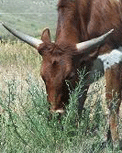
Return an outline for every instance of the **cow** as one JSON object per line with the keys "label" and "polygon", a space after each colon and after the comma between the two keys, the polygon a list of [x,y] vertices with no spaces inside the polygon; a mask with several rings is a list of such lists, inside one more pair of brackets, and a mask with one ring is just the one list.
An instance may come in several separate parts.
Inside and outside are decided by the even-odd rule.
{"label": "cow", "polygon": [[[66,79],[70,81],[74,88],[78,79],[78,75],[77,70],[81,70],[85,66],[87,72],[91,71],[92,66],[95,59],[100,55],[102,60],[105,53],[106,54],[111,55],[110,51],[116,50],[119,52],[119,48],[122,44],[122,0],[63,0],[59,0],[57,7],[58,7],[58,17],[55,42],[51,41],[50,31],[47,27],[43,32],[40,40],[32,37],[15,30],[11,28],[4,23],[1,24],[9,31],[17,37],[37,49],[43,60],[41,68],[41,75],[46,85],[47,97],[48,100],[51,105],[50,111],[53,112],[64,113],[64,108],[68,101],[69,97],[69,91],[66,83]],[[110,62],[114,64],[110,65],[108,61],[105,71],[106,85],[106,98],[110,112],[109,119],[109,124],[112,138],[113,142],[117,142],[119,139],[119,137],[117,125],[117,121],[119,112],[119,108],[121,101],[121,73],[122,69],[121,62]],[[85,92],[80,99],[79,97],[79,104],[78,106],[79,112],[82,111],[86,97],[87,92]],[[117,93],[118,97],[116,103],[116,107],[113,111],[112,101]],[[88,82],[84,86],[84,91],[88,91],[89,86]],[[88,80],[89,76],[87,75],[85,79]]]}

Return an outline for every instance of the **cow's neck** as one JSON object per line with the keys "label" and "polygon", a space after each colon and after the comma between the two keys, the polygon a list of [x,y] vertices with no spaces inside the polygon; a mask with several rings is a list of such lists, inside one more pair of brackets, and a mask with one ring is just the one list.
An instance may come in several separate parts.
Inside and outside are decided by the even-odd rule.
{"label": "cow's neck", "polygon": [[78,21],[77,16],[78,18],[76,7],[76,5],[74,1],[73,1],[66,3],[67,2],[63,3],[59,3],[58,8],[58,22],[56,34],[56,43],[59,44],[65,43],[70,44],[75,44],[79,42],[79,36],[78,25]]}
{"label": "cow's neck", "polygon": [[[58,21],[56,35],[56,42],[59,44],[65,43],[74,44],[84,41],[85,41],[90,38],[89,37],[87,31],[87,26],[89,22],[89,17],[87,13],[90,9],[91,4],[89,0],[81,0],[83,1],[75,0],[60,0],[58,4]],[[88,11],[83,11],[86,10]]]}
{"label": "cow's neck", "polygon": [[71,26],[68,27],[64,29],[65,28],[60,28],[60,31],[57,37],[56,38],[56,43],[59,44],[73,44],[71,45],[78,43],[79,42],[79,38],[78,38],[76,30]]}

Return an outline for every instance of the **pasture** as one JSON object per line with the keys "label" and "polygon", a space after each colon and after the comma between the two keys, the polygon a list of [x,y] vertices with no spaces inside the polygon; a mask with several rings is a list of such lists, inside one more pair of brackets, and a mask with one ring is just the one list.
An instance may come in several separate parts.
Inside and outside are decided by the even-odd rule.
{"label": "pasture", "polygon": [[[84,71],[79,72],[80,81],[77,85],[76,89],[72,92],[70,92],[70,104],[66,108],[66,113],[61,118],[60,123],[58,120],[58,114],[54,114],[52,120],[50,120],[49,107],[46,98],[46,93],[44,83],[40,76],[40,70],[42,58],[35,49],[19,41],[15,41],[15,37],[10,34],[0,25],[0,34],[6,41],[6,43],[0,44],[0,152],[3,153],[49,153],[111,153],[121,153],[117,146],[112,146],[111,142],[105,143],[105,138],[108,127],[107,118],[109,113],[106,107],[105,96],[105,81],[104,77],[101,78],[90,86],[90,87],[84,109],[81,116],[78,116],[77,107],[77,101],[79,93],[83,93],[82,88],[84,85]],[[57,0],[24,0],[20,1],[16,0],[0,0],[0,21],[6,22],[9,25],[28,34],[35,36],[39,38],[42,30],[48,26],[51,31],[52,37],[54,40],[57,17],[57,12],[56,8]],[[121,109],[119,124],[120,136],[122,140],[122,104],[120,109]],[[100,76],[97,73],[95,80]]]}
{"label": "pasture", "polygon": [[[24,0],[20,1],[16,0],[0,0],[0,21],[6,22],[7,23],[13,27],[17,27],[15,28],[20,29],[24,32],[37,37],[40,36],[41,30],[46,27],[49,26],[53,34],[52,38],[53,36],[54,38],[57,18],[57,0],[50,0],[52,1],[44,0]],[[2,26],[0,24],[0,36],[1,36],[7,39],[9,38],[14,39],[8,32],[4,30]]]}
{"label": "pasture", "polygon": [[[5,44],[0,44],[0,106],[0,140],[1,146],[0,151],[1,153],[6,152],[19,152],[34,153],[38,152],[45,153],[72,153],[76,152],[77,153],[81,152],[88,153],[92,152],[96,153],[101,152],[109,153],[114,152],[121,152],[116,146],[112,146],[110,142],[104,144],[105,136],[108,126],[105,118],[107,117],[108,113],[104,99],[104,89],[105,82],[103,77],[91,85],[88,93],[88,97],[86,101],[85,107],[81,116],[79,118],[77,111],[77,100],[79,92],[83,93],[82,88],[84,84],[84,71],[81,73],[80,71],[80,81],[77,85],[76,89],[70,93],[70,103],[67,107],[67,110],[64,116],[62,116],[60,122],[57,121],[58,116],[56,113],[51,120],[49,119],[50,115],[48,110],[49,106],[46,100],[46,94],[43,81],[40,76],[41,56],[32,48],[25,44],[21,42],[13,42],[9,41]],[[119,129],[122,138],[122,119],[120,117]]]}

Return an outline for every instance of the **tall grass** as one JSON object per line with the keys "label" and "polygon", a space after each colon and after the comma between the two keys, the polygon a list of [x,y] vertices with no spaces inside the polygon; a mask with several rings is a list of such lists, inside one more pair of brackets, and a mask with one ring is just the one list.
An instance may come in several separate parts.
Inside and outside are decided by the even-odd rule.
{"label": "tall grass", "polygon": [[[102,144],[104,141],[104,137],[103,133],[105,125],[105,117],[101,105],[100,94],[95,107],[95,112],[92,119],[90,118],[91,108],[91,102],[89,99],[89,104],[85,105],[85,107],[80,118],[78,117],[77,104],[78,97],[82,81],[83,76],[81,76],[81,80],[74,91],[70,95],[70,104],[67,106],[65,115],[60,118],[60,123],[58,119],[58,114],[54,114],[51,120],[48,119],[50,115],[48,110],[49,106],[46,100],[46,95],[44,90],[40,87],[39,82],[30,76],[29,75],[26,81],[28,85],[26,92],[17,93],[18,82],[14,79],[7,82],[6,83],[7,88],[7,92],[2,93],[2,90],[0,90],[0,104],[2,107],[3,111],[0,118],[1,122],[0,127],[0,137],[1,147],[0,152],[13,152],[11,153],[18,152],[31,152],[35,153],[37,152],[46,153],[62,152],[66,153],[93,152],[97,153],[103,151],[103,146]],[[106,152],[112,152],[112,148],[107,144],[104,150]]]}
{"label": "tall grass", "polygon": [[[50,120],[49,105],[45,97],[47,96],[39,77],[37,75],[37,71],[40,66],[41,62],[41,58],[37,55],[30,51],[30,48],[25,45],[19,43],[13,45],[9,43],[4,46],[1,46],[2,50],[1,65],[2,70],[8,71],[12,64],[14,66],[12,72],[15,75],[11,76],[5,76],[1,83],[5,85],[0,85],[0,104],[1,108],[0,117],[0,153],[12,153],[16,152],[21,153],[21,152],[30,153],[75,153],[93,153],[103,152],[108,153],[113,152],[114,149],[112,147],[109,143],[104,144],[104,136],[107,131],[107,126],[104,112],[102,107],[102,98],[100,93],[101,87],[97,82],[97,91],[95,91],[97,97],[93,104],[94,97],[93,92],[89,93],[88,97],[81,115],[79,116],[77,107],[79,103],[77,103],[79,94],[82,95],[84,91],[83,89],[85,81],[83,76],[86,75],[83,71],[79,73],[80,80],[75,89],[76,90],[71,91],[69,87],[70,94],[69,105],[66,106],[66,113],[59,118],[59,114],[54,114]],[[18,67],[21,67],[22,71],[18,71]],[[23,51],[19,50],[21,44]],[[117,147],[115,152],[120,152]],[[3,76],[8,73],[1,73]],[[36,75],[31,75],[35,72]],[[20,77],[17,76],[21,73]],[[28,70],[30,66],[30,72]],[[6,59],[8,61],[5,63]],[[17,71],[16,73],[13,71]],[[23,73],[25,73],[23,77]]]}

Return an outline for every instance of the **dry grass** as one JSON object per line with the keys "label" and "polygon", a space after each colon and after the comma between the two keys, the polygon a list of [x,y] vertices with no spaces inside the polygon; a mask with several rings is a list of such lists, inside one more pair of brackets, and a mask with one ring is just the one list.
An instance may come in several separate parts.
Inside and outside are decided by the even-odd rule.
{"label": "dry grass", "polygon": [[[26,44],[22,43],[18,41],[19,42],[15,42],[11,43],[9,42],[5,44],[0,44],[0,83],[1,81],[0,88],[1,86],[2,90],[6,90],[6,81],[15,79],[15,80],[19,81],[18,92],[22,91],[23,90],[24,92],[24,88],[28,88],[26,87],[28,86],[26,80],[29,76],[30,75],[39,81],[40,85],[44,88],[44,84],[40,75],[41,60],[42,60],[40,55],[38,54],[36,50]],[[87,104],[89,97],[89,95],[92,95],[92,101],[93,106],[90,107],[94,107],[94,103],[98,97],[97,95],[101,95],[102,99],[103,103],[104,101],[103,108],[107,114],[107,108],[105,102],[105,78],[103,77],[97,81],[92,84],[91,85],[88,92],[88,97],[86,101]],[[121,104],[120,111],[120,116],[122,119],[122,106]]]}
{"label": "dry grass", "polygon": [[[1,95],[5,102],[5,95],[8,94],[8,84],[11,84],[13,80],[17,85],[16,90],[16,94],[20,96],[22,96],[28,89],[28,85],[27,81],[29,77],[30,78],[38,80],[40,86],[43,86],[44,89],[44,84],[41,78],[40,74],[41,60],[41,56],[36,52],[37,51],[26,44],[22,43],[21,44],[18,40],[17,44],[16,42],[11,43],[9,42],[5,44],[0,44],[0,88],[2,92]],[[19,102],[20,104],[19,97],[17,102],[16,100],[16,105],[14,109],[18,110],[19,111],[20,106]],[[23,101],[25,104],[28,98],[27,96],[23,96]],[[1,107],[0,109],[0,113],[3,111]],[[29,101],[28,102],[29,104]]]}
{"label": "dry grass", "polygon": [[0,81],[2,84],[6,81],[4,80],[10,80],[14,78],[15,78],[22,81],[26,79],[27,75],[31,74],[34,77],[41,80],[40,73],[41,61],[41,57],[37,52],[36,50],[26,44],[22,43],[19,42],[15,42],[11,43],[9,42],[5,44],[0,44]]}

